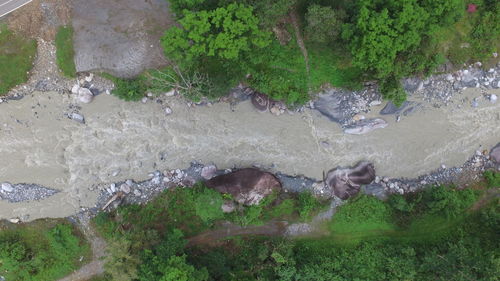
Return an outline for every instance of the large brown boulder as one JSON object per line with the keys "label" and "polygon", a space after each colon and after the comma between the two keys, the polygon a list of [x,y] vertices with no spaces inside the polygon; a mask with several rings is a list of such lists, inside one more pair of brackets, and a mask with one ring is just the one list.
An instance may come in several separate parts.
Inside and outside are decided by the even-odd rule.
{"label": "large brown boulder", "polygon": [[375,170],[373,164],[368,162],[359,162],[355,167],[351,168],[338,168],[330,170],[327,174],[324,180],[326,185],[332,190],[334,195],[344,200],[345,200],[359,192],[361,185],[370,184],[375,178]]}
{"label": "large brown boulder", "polygon": [[273,174],[252,168],[246,168],[228,174],[217,176],[205,182],[206,186],[214,189],[221,193],[230,194],[236,202],[246,205],[255,205],[260,204],[261,200],[275,191],[279,191],[281,188],[281,184],[277,178]]}

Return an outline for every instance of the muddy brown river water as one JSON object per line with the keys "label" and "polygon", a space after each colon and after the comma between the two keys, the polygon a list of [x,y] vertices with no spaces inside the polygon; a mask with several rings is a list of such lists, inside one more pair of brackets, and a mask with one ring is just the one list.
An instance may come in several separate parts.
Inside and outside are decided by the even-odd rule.
{"label": "muddy brown river water", "polygon": [[[89,189],[95,184],[115,182],[128,179],[144,180],[151,171],[186,167],[193,161],[216,164],[220,168],[244,167],[256,164],[291,175],[298,174],[320,179],[323,172],[339,165],[348,166],[364,159],[374,162],[378,175],[392,177],[414,177],[439,168],[442,164],[449,166],[460,165],[477,150],[489,149],[500,141],[500,101],[494,104],[482,99],[478,109],[466,104],[460,109],[450,106],[437,109],[427,105],[426,110],[407,117],[397,124],[392,116],[384,116],[390,126],[364,135],[344,135],[339,126],[312,110],[278,116],[257,112],[249,102],[240,103],[232,111],[227,103],[218,103],[210,107],[187,107],[181,99],[174,97],[167,101],[174,113],[167,116],[160,104],[150,102],[145,104],[125,102],[108,95],[100,95],[90,104],[80,106],[87,124],[80,124],[63,116],[75,102],[72,96],[53,93],[35,93],[20,100],[0,105],[0,182],[23,183],[35,183],[60,190],[58,194],[38,202],[10,203],[0,200],[0,218],[24,217],[30,220],[43,217],[62,217],[74,214],[82,207],[93,207],[98,193]],[[481,95],[478,89],[470,89],[455,98],[467,96],[471,99]],[[382,106],[372,108],[372,112],[378,112]],[[490,92],[500,95],[499,89]],[[374,113],[367,117],[379,115]]]}

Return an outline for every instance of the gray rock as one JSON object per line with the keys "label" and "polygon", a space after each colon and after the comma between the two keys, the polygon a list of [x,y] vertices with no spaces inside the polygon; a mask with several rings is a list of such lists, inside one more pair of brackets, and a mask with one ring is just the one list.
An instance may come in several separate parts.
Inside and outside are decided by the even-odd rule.
{"label": "gray rock", "polygon": [[380,112],[381,116],[382,115],[399,114],[400,113],[407,107],[411,104],[410,102],[406,101],[399,107],[395,106],[393,102],[389,101],[386,105]]}
{"label": "gray rock", "polygon": [[4,192],[13,192],[14,190],[13,186],[11,186],[13,185],[7,182],[5,182],[1,184],[1,190]]}
{"label": "gray rock", "polygon": [[236,202],[246,205],[255,205],[260,204],[261,200],[275,191],[281,190],[282,186],[278,179],[273,174],[252,168],[247,168],[215,177],[205,182],[206,186],[215,190],[221,193],[230,194]]}
{"label": "gray rock", "polygon": [[494,103],[496,102],[498,98],[497,95],[493,94],[491,94],[489,98],[490,102]]}
{"label": "gray rock", "polygon": [[500,143],[498,143],[490,152],[490,156],[491,160],[492,160],[498,164],[500,164]]}
{"label": "gray rock", "polygon": [[233,201],[225,201],[221,207],[223,212],[225,213],[229,213],[233,212],[236,208],[236,207]]}
{"label": "gray rock", "polygon": [[72,114],[71,112],[70,118],[75,121],[82,124],[85,124],[85,120],[83,115],[79,114],[80,113],[73,112]]}
{"label": "gray rock", "polygon": [[72,94],[77,95],[80,88],[81,87],[77,84],[73,85],[73,86],[71,90]]}
{"label": "gray rock", "polygon": [[372,184],[366,185],[362,187],[362,190],[365,194],[374,196],[382,200],[384,200],[388,198],[388,193],[381,184],[373,183],[375,184]]}
{"label": "gray rock", "polygon": [[342,92],[336,91],[332,93],[326,93],[320,94],[318,100],[314,102],[314,107],[321,113],[327,117],[332,121],[342,123],[344,118],[345,119],[351,118],[344,109],[343,111],[342,100],[343,102],[343,96]]}
{"label": "gray rock", "polygon": [[373,119],[367,119],[358,121],[353,124],[348,126],[344,129],[344,133],[349,134],[365,134],[370,132],[376,129],[379,129],[384,128],[388,126],[388,123],[384,120],[379,118],[375,118]]}
{"label": "gray rock", "polygon": [[332,190],[334,195],[344,200],[345,200],[359,192],[361,185],[366,184],[370,184],[375,178],[375,170],[373,164],[368,162],[359,162],[355,167],[351,168],[339,168],[333,169],[328,172],[324,181],[327,186]]}

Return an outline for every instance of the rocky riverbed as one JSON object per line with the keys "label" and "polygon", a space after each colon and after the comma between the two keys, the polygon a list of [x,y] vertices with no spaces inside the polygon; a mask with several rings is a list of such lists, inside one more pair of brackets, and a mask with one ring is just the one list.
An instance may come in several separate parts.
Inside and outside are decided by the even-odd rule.
{"label": "rocky riverbed", "polygon": [[[69,89],[63,92],[34,92],[19,100],[6,100],[0,107],[0,154],[5,165],[0,167],[0,182],[37,184],[59,192],[38,201],[14,203],[0,199],[0,218],[21,217],[24,221],[44,217],[61,217],[71,215],[83,209],[97,207],[111,195],[107,190],[114,182],[116,190],[124,182],[132,179],[138,183],[155,178],[154,171],[162,173],[161,182],[165,176],[164,172],[189,167],[192,162],[216,164],[219,169],[255,166],[275,172],[283,172],[282,181],[291,180],[290,187],[295,183],[292,176],[303,175],[304,187],[322,178],[322,172],[338,166],[350,166],[361,160],[372,161],[380,178],[415,178],[444,167],[460,166],[478,151],[489,149],[498,143],[500,134],[500,103],[488,101],[488,95],[499,95],[499,89],[465,89],[450,99],[477,99],[481,101],[477,107],[465,106],[459,111],[450,106],[424,106],[416,113],[405,116],[404,122],[378,115],[385,104],[373,104],[365,114],[367,118],[385,118],[388,126],[361,136],[344,134],[341,127],[315,110],[307,108],[275,116],[257,111],[248,100],[231,107],[226,103],[216,103],[211,106],[186,106],[186,102],[178,96],[150,98],[143,103],[128,103],[106,94],[96,96],[91,104],[82,104]],[[153,194],[148,188],[130,189],[135,196],[147,198]],[[76,112],[84,118],[83,122],[69,118]],[[426,102],[412,97],[410,101]],[[390,180],[387,189],[391,188]]]}

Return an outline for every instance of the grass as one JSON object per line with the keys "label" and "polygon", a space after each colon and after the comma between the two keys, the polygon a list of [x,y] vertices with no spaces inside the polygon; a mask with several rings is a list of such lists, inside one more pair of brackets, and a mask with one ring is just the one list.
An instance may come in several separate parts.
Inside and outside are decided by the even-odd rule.
{"label": "grass", "polygon": [[70,26],[61,26],[58,30],[55,40],[56,48],[56,60],[59,67],[62,73],[66,76],[71,78],[76,77],[76,69],[74,61],[74,56],[75,56],[73,44],[73,28]]}
{"label": "grass", "polygon": [[[81,233],[72,225],[66,221],[62,220],[40,220],[25,224],[16,225],[8,224],[0,224],[0,275],[4,276],[6,280],[16,280],[20,281],[27,280],[33,281],[56,280],[68,274],[81,266],[83,260],[86,261],[90,258],[91,252],[89,246],[83,238]],[[80,261],[80,257],[85,257],[82,261]]]}
{"label": "grass", "polygon": [[9,31],[5,25],[0,24],[0,95],[4,95],[12,88],[27,81],[29,77],[28,73],[31,69],[33,65],[33,61],[35,57],[37,45],[35,40],[26,39]]}

